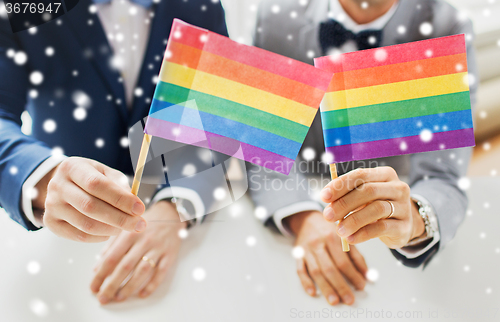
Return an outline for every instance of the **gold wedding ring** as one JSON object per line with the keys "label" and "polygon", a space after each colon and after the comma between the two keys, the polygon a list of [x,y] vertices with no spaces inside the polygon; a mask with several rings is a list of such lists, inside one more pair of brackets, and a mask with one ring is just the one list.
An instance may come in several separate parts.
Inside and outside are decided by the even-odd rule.
{"label": "gold wedding ring", "polygon": [[391,206],[391,212],[389,216],[387,217],[386,218],[386,219],[390,219],[394,214],[395,209],[394,205],[391,201],[387,200],[386,200]]}
{"label": "gold wedding ring", "polygon": [[148,262],[153,269],[154,267],[155,269],[156,265],[155,261],[151,259],[146,256],[144,256],[143,255],[142,260]]}

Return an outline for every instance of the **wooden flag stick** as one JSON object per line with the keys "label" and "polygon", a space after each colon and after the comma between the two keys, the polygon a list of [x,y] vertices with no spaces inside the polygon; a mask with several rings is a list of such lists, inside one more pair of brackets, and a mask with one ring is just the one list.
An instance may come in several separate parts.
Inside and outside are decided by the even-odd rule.
{"label": "wooden flag stick", "polygon": [[131,192],[135,195],[137,196],[139,190],[140,184],[142,178],[143,172],[147,157],[151,140],[151,135],[145,134],[144,135],[143,140],[137,165],[136,170],[133,181]]}
{"label": "wooden flag stick", "polygon": [[[330,164],[331,179],[333,180],[337,178],[338,177],[337,172],[336,164]],[[349,244],[345,238],[341,238],[342,246],[342,248],[344,252],[348,252],[350,249]],[[339,222],[340,223],[341,219]]]}

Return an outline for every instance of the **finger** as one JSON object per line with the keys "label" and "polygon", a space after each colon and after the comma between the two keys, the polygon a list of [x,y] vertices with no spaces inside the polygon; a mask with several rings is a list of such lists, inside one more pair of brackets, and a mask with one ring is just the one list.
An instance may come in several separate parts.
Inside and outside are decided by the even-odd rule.
{"label": "finger", "polygon": [[398,220],[390,219],[385,219],[383,220],[379,220],[366,226],[362,228],[352,235],[348,236],[347,239],[350,244],[356,244],[364,242],[371,239],[376,238],[383,236],[398,235],[399,230],[398,227],[399,225]]}
{"label": "finger", "polygon": [[108,278],[107,282],[102,286],[98,294],[98,299],[101,304],[106,304],[115,298],[119,289],[122,284],[129,276],[134,270],[144,254],[144,250],[139,246],[133,246],[125,256],[121,260]]}
{"label": "finger", "polygon": [[93,272],[96,273],[99,267],[101,266],[104,259],[106,255],[108,250],[109,250],[116,240],[118,236],[111,236],[110,238],[101,251],[97,257],[97,261],[94,266],[93,268]]}
{"label": "finger", "polygon": [[132,245],[127,239],[120,236],[118,236],[117,241],[112,244],[106,254],[98,265],[94,276],[92,280],[90,285],[91,291],[95,293],[99,292],[102,285],[105,280],[115,269],[125,255],[130,249]]}
{"label": "finger", "polygon": [[322,200],[326,203],[330,203],[342,197],[357,187],[367,182],[385,182],[397,179],[397,174],[393,168],[389,167],[378,167],[374,168],[368,169],[361,168],[351,171],[331,181],[322,191],[320,195]]}
{"label": "finger", "polygon": [[103,242],[109,239],[109,236],[97,236],[86,233],[73,226],[67,222],[62,220],[58,220],[56,224],[50,225],[51,229],[57,236],[61,237],[75,241],[87,243],[96,243]]}
{"label": "finger", "polygon": [[402,195],[399,184],[389,183],[374,182],[372,183],[366,183],[359,186],[342,197],[334,201],[324,209],[324,215],[325,219],[332,221],[340,220],[347,216],[351,212],[356,210],[366,204],[376,200],[397,199]]}
{"label": "finger", "polygon": [[333,260],[336,266],[339,270],[350,282],[356,289],[360,290],[364,289],[366,282],[364,275],[359,271],[357,269],[351,260],[347,252],[343,251],[340,242],[327,241],[327,246]]}
{"label": "finger", "polygon": [[316,290],[314,284],[314,282],[309,275],[307,271],[306,265],[304,259],[303,260],[302,258],[297,260],[297,273],[299,277],[299,279],[303,287],[307,294],[311,296],[315,296],[316,294]]}
{"label": "finger", "polygon": [[167,275],[169,270],[175,261],[175,256],[163,256],[158,263],[153,275],[151,279],[147,284],[139,293],[139,296],[143,298],[148,296],[154,292],[163,281]]}
{"label": "finger", "polygon": [[323,275],[326,279],[333,287],[344,303],[350,305],[354,303],[354,295],[352,291],[334,263],[332,259],[329,255],[325,249],[318,249],[314,251],[314,255],[318,262],[321,271]]}
{"label": "finger", "polygon": [[339,303],[339,298],[337,294],[333,288],[330,284],[325,278],[317,262],[317,259],[312,254],[308,253],[304,257],[309,275],[314,281],[319,288],[321,292],[326,299],[330,305],[335,305]]}
{"label": "finger", "polygon": [[[145,210],[145,206],[139,198],[116,183],[99,171],[89,163],[82,162],[78,164],[80,168],[79,171],[74,171],[70,172],[70,177],[73,182],[82,189],[91,195],[128,214],[138,216],[142,215]],[[101,168],[105,166],[102,164]]]}
{"label": "finger", "polygon": [[[122,301],[129,297],[135,291],[145,283],[147,279],[151,277],[151,275],[156,269],[159,257],[160,257],[158,253],[153,250],[148,252],[142,257],[134,271],[130,279],[121,289],[118,293],[116,297],[116,301]],[[145,260],[146,257],[149,260]],[[151,262],[148,261],[151,260]],[[151,264],[154,263],[154,265]]]}
{"label": "finger", "polygon": [[117,235],[122,231],[119,229],[101,222],[95,220],[82,214],[70,205],[69,204],[65,204],[60,206],[60,211],[64,213],[64,220],[73,226],[86,233],[91,235],[100,236],[112,236]]}
{"label": "finger", "polygon": [[89,217],[112,226],[118,228],[128,231],[143,231],[146,227],[146,222],[141,216],[132,216],[117,209],[84,191],[74,184],[68,184],[65,188],[68,203],[76,209],[76,210]]}
{"label": "finger", "polygon": [[351,245],[350,250],[348,253],[352,261],[356,267],[358,271],[362,274],[363,277],[366,281],[366,275],[368,271],[368,267],[364,258],[357,248],[353,245]]}
{"label": "finger", "polygon": [[348,216],[338,224],[337,229],[338,235],[342,237],[346,237],[353,234],[359,230],[363,227],[380,219],[387,218],[391,213],[392,209],[391,205],[388,201],[384,200],[377,200],[370,203],[364,208],[358,211],[353,213]]}
{"label": "finger", "polygon": [[129,192],[131,189],[128,178],[125,174],[119,171],[109,167],[105,166],[102,170],[105,176],[109,178],[114,182],[120,186],[126,191]]}

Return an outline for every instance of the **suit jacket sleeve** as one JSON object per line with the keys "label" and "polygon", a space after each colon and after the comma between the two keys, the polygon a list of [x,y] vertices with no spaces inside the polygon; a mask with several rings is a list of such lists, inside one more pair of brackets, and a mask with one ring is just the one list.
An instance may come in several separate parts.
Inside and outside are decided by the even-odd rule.
{"label": "suit jacket sleeve", "polygon": [[27,229],[32,230],[37,229],[24,215],[21,209],[21,193],[23,183],[39,164],[51,156],[51,149],[42,143],[21,133],[21,113],[25,110],[28,85],[29,61],[23,66],[17,65],[12,58],[7,57],[7,51],[12,50],[16,52],[22,51],[17,42],[15,36],[11,31],[8,20],[0,18],[0,139],[0,204],[13,219]]}
{"label": "suit jacket sleeve", "polygon": [[[407,259],[396,251],[392,250],[393,254],[407,266],[416,267],[422,264],[426,265],[432,257],[450,241],[455,235],[459,226],[465,217],[468,201],[466,193],[458,187],[459,178],[465,177],[472,152],[471,148],[456,149],[416,154],[411,156],[410,186],[412,194],[420,195],[427,199],[432,206],[438,218],[440,237],[440,242],[434,247],[415,259]],[[465,34],[467,39],[467,51],[468,69],[470,77],[470,98],[473,109],[476,101],[477,85],[478,76],[472,39],[473,32],[470,20],[462,21],[455,19],[455,15],[447,15],[453,17],[454,24],[450,24],[449,30],[443,35]],[[442,16],[438,15],[437,19]]]}

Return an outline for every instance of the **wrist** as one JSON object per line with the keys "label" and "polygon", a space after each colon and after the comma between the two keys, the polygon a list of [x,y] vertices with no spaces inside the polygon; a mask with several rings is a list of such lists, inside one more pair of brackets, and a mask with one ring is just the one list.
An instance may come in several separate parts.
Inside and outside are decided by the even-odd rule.
{"label": "wrist", "polygon": [[184,221],[184,222],[181,221],[175,205],[169,201],[164,200],[160,200],[149,207],[149,209],[144,213],[143,217],[149,222],[154,221],[158,222],[162,222],[172,224],[178,224],[182,228],[186,228],[188,222]]}
{"label": "wrist", "polygon": [[283,223],[285,227],[286,227],[296,236],[297,236],[303,226],[304,222],[319,215],[323,220],[323,217],[321,213],[317,211],[313,210],[314,211],[306,211],[294,214],[283,219]]}
{"label": "wrist", "polygon": [[411,237],[409,241],[410,241],[418,237],[422,237],[426,232],[425,227],[425,223],[422,217],[419,212],[419,208],[417,204],[415,202],[411,201],[411,210],[413,225],[413,229]]}
{"label": "wrist", "polygon": [[47,194],[47,190],[49,182],[53,178],[58,167],[59,166],[56,166],[41,179],[40,180],[35,186],[35,188],[37,192],[36,198],[32,198],[32,206],[34,210],[38,209],[42,211],[45,207],[45,202]]}

